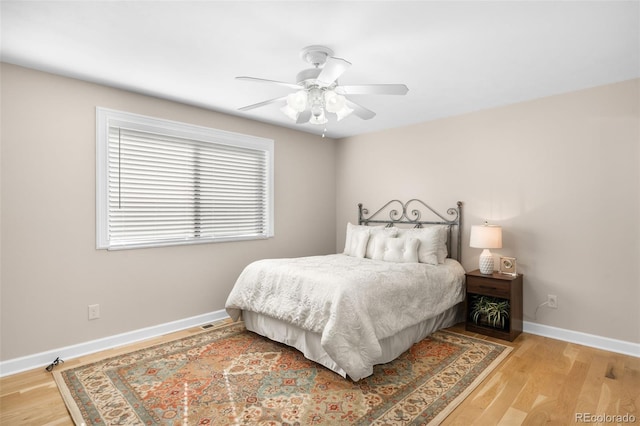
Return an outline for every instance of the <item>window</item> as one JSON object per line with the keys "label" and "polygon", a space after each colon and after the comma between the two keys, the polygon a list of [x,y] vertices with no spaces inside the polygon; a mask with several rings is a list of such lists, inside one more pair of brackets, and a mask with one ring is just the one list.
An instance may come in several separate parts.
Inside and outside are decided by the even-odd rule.
{"label": "window", "polygon": [[105,109],[97,107],[97,248],[102,249],[114,249],[266,238],[273,236],[273,141],[266,139]]}

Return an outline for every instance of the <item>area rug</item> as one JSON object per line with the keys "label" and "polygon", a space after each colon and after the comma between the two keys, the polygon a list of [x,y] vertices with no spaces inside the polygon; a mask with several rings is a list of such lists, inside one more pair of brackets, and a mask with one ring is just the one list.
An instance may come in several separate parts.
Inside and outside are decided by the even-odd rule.
{"label": "area rug", "polygon": [[376,366],[373,375],[354,383],[307,359],[298,351],[250,332],[240,322],[228,324],[181,339],[81,366],[54,372],[54,377],[75,424],[142,425],[379,425],[439,424],[512,350],[506,346],[445,331],[439,331],[415,345],[397,359],[387,364]]}

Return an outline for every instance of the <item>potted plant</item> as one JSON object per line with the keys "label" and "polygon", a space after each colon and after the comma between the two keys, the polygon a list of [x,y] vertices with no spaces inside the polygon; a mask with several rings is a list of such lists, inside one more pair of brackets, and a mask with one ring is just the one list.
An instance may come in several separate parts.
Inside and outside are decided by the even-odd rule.
{"label": "potted plant", "polygon": [[485,296],[476,296],[472,303],[472,308],[470,312],[470,316],[473,322],[477,325],[487,325],[495,328],[504,329],[509,316],[509,302],[508,300]]}

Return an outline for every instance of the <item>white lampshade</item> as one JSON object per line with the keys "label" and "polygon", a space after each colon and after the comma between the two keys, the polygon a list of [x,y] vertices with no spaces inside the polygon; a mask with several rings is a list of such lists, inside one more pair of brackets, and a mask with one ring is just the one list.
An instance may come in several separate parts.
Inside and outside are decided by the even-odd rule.
{"label": "white lampshade", "polygon": [[481,226],[476,225],[471,227],[470,245],[471,247],[484,249],[479,258],[479,269],[482,274],[492,274],[494,269],[494,263],[493,256],[489,249],[498,248],[502,248],[502,232],[501,227],[489,225],[485,221],[485,224]]}
{"label": "white lampshade", "polygon": [[488,249],[502,248],[502,230],[500,226],[491,225],[485,224],[483,225],[476,225],[471,227],[470,247]]}

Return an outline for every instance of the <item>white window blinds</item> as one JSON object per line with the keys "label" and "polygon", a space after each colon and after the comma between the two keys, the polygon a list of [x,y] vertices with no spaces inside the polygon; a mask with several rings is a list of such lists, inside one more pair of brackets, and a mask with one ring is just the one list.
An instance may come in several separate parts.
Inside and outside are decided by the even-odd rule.
{"label": "white window blinds", "polygon": [[126,248],[247,239],[267,238],[273,235],[273,141],[264,139],[124,113],[99,108],[97,112],[98,134],[98,248]]}

